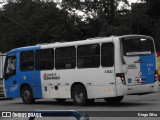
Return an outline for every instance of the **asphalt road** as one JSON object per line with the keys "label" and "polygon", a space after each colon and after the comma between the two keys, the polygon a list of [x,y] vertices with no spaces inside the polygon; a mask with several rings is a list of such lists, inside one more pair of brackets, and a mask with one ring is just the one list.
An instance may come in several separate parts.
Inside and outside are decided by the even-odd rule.
{"label": "asphalt road", "polygon": [[[57,103],[54,99],[47,99],[37,100],[35,104],[27,105],[22,103],[21,99],[5,100],[0,100],[0,110],[1,112],[6,111],[20,111],[18,112],[27,111],[46,110],[74,110],[79,111],[83,113],[88,113],[89,115],[89,119],[92,120],[102,120],[100,119],[107,120],[160,120],[160,91],[156,93],[152,93],[152,94],[138,96],[134,95],[130,96],[125,96],[125,97],[121,103],[112,105],[110,104],[104,103],[106,102],[102,99],[97,99],[93,105],[89,106],[75,106],[72,100],[68,100],[65,102],[61,104]],[[54,119],[52,118],[37,118],[34,120],[74,120],[73,118],[69,118],[63,117],[65,118],[60,118],[54,117]],[[0,120],[28,120],[28,118],[0,118]],[[154,113],[152,115],[155,117],[143,117],[147,115],[147,114],[150,115],[150,113]],[[156,113],[159,116],[159,117],[156,117]],[[137,115],[139,114],[140,116]]]}

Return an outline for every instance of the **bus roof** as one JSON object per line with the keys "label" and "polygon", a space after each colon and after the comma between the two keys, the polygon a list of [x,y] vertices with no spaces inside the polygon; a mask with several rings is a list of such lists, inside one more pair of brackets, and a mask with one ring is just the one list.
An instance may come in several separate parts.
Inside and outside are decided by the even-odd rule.
{"label": "bus roof", "polygon": [[150,36],[140,35],[126,35],[122,36],[115,36],[105,37],[101,37],[89,38],[85,40],[76,41],[66,42],[60,42],[50,43],[46,43],[38,44],[34,46],[29,46],[17,48],[11,50],[6,54],[16,53],[14,52],[21,51],[36,50],[41,49],[52,48],[61,47],[72,46],[91,44],[101,43],[108,42],[112,42],[113,38],[119,38],[132,37],[136,37],[134,36],[139,37],[148,37]]}

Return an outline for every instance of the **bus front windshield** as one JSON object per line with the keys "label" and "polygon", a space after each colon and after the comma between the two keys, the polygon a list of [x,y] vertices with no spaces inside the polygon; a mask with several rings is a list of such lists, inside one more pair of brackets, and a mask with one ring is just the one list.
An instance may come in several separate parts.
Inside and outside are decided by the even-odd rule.
{"label": "bus front windshield", "polygon": [[124,38],[126,39],[122,39],[123,53],[123,55],[128,56],[136,56],[145,55],[149,55],[153,53],[154,51],[154,46],[153,41],[152,39],[142,38]]}
{"label": "bus front windshield", "polygon": [[10,57],[8,57],[6,58],[5,67],[4,74],[4,78],[8,78],[16,73],[16,57],[14,56]]}

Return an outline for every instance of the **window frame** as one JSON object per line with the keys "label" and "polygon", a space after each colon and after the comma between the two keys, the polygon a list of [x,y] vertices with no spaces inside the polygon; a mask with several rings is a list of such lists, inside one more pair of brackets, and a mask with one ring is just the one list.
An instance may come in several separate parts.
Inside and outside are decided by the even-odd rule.
{"label": "window frame", "polygon": [[[27,71],[34,71],[35,67],[35,51],[33,50],[29,50],[27,51],[21,51],[20,54],[20,64],[19,68],[20,66],[20,71],[24,72]],[[24,52],[32,52],[33,54],[33,68],[28,70],[29,69],[24,69],[26,70],[22,69],[21,68],[21,57],[23,53]],[[29,60],[28,59],[28,61],[29,61]]]}
{"label": "window frame", "polygon": [[[64,47],[59,47],[55,48],[55,67],[53,67],[57,70],[64,70],[71,69],[75,69],[77,65],[76,61],[77,57],[76,50],[77,52],[76,47],[77,46],[68,46]],[[67,59],[74,59],[75,63],[73,67],[71,65],[71,68],[57,68],[57,63],[56,65],[57,57],[57,50],[59,49],[63,49],[64,48],[74,48],[74,52],[75,56],[73,57],[68,57]],[[66,58],[62,57],[64,58],[61,58],[61,60],[65,60]],[[58,59],[59,59],[59,58],[58,57]]]}
{"label": "window frame", "polygon": [[[101,64],[101,59],[100,61],[101,57],[101,49],[100,51],[101,48],[100,43],[94,43],[92,44],[78,45],[77,47],[77,62],[76,60],[77,64],[77,68],[79,69],[83,69],[94,68],[99,68]],[[92,56],[96,56],[99,57],[99,65],[98,66],[86,67],[79,67],[78,65],[79,53],[79,49],[78,48],[84,46],[92,46],[93,45],[98,45],[99,49],[99,56],[97,55],[92,55]],[[81,57],[82,57],[82,56],[81,55]],[[88,55],[88,57],[89,57],[89,56]],[[91,57],[91,56],[90,56],[90,57]]]}
{"label": "window frame", "polygon": [[[106,67],[114,67],[115,63],[115,59],[114,61],[115,57],[115,48],[113,42],[104,42],[106,43],[102,43],[101,46],[101,67],[105,68]],[[102,65],[102,57],[103,55],[104,56],[103,54],[102,56],[102,47],[104,44],[112,44],[113,48],[113,62],[112,66],[106,66]],[[106,56],[107,56],[106,54],[105,57]]]}
{"label": "window frame", "polygon": [[[123,56],[129,57],[138,56],[147,56],[153,54],[155,51],[154,47],[154,43],[153,39],[146,37],[125,37],[127,38],[122,38],[120,39],[122,46],[122,50],[123,54],[122,52]],[[124,46],[125,46],[124,43],[124,42],[128,41],[126,42],[131,41],[132,42],[138,40],[142,40],[140,39],[145,39],[148,41],[146,42],[151,42],[152,46],[150,53],[151,52],[150,54],[139,54],[131,55],[127,55],[127,52],[125,51],[127,51]],[[140,48],[142,47],[142,50],[141,48],[142,51],[133,51],[134,52],[138,52],[136,53],[141,52],[149,52],[147,51],[143,51],[143,50],[144,48],[144,44],[143,47],[141,46],[137,46]],[[142,45],[142,42],[140,42],[140,45]]]}
{"label": "window frame", "polygon": [[[53,48],[49,48],[45,49],[40,49],[35,51],[35,70],[39,71],[52,70],[55,68],[55,61],[54,63],[55,59],[55,52]],[[52,52],[52,60],[51,58],[52,64],[52,68],[50,69],[38,69],[37,66],[37,52],[41,51],[45,51],[46,50],[51,50]],[[46,60],[42,60],[44,61],[51,60],[49,59],[44,59]]]}

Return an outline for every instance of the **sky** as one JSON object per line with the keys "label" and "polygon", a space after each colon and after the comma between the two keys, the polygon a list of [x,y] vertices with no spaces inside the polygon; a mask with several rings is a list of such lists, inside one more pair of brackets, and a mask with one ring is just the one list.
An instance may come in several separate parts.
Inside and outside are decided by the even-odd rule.
{"label": "sky", "polygon": [[133,2],[134,3],[139,1],[137,0],[127,0],[129,1],[129,5],[130,4]]}

